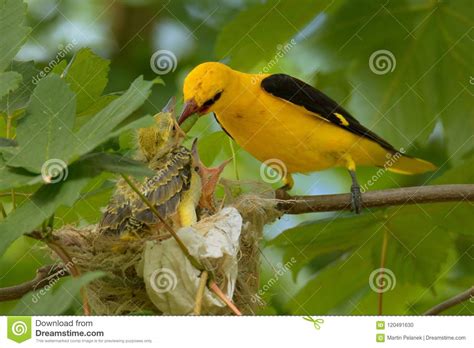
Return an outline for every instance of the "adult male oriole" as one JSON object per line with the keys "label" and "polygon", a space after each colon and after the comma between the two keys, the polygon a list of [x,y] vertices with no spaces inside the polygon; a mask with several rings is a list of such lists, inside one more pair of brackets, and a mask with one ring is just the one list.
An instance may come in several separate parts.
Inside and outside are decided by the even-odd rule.
{"label": "adult male oriole", "polygon": [[403,174],[416,174],[437,169],[429,162],[402,154],[386,141],[362,125],[348,112],[333,100],[315,88],[296,78],[283,74],[247,74],[234,70],[223,64],[215,62],[207,62],[196,67],[186,76],[183,89],[185,106],[179,120],[180,124],[194,113],[202,115],[212,111],[226,133],[234,139],[239,145],[261,161],[277,159],[283,162],[286,167],[288,175],[284,180],[286,189],[293,186],[292,173],[306,173],[341,166],[348,169],[352,179],[351,189],[353,210],[359,214],[361,207],[361,195],[355,172],[357,165],[363,165],[384,167],[389,158],[396,158],[387,170]]}

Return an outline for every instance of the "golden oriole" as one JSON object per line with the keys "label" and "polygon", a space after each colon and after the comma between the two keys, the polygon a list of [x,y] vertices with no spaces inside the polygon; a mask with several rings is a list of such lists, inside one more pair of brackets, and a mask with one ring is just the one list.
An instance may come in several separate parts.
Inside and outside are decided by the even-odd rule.
{"label": "golden oriole", "polygon": [[360,187],[355,176],[356,165],[384,167],[389,158],[397,158],[387,169],[393,172],[404,174],[416,174],[437,169],[429,162],[402,154],[386,141],[362,125],[348,112],[336,102],[315,88],[296,78],[283,74],[247,74],[234,70],[223,64],[215,62],[207,62],[195,67],[185,78],[183,89],[185,106],[179,120],[180,124],[193,114],[203,115],[212,111],[223,130],[243,148],[259,160],[263,162],[274,159],[282,161],[286,167],[288,175],[284,178],[285,188],[291,188],[293,184],[291,173],[306,173],[339,166],[347,168],[351,174],[352,182],[351,190],[353,210],[359,214],[361,207]]}

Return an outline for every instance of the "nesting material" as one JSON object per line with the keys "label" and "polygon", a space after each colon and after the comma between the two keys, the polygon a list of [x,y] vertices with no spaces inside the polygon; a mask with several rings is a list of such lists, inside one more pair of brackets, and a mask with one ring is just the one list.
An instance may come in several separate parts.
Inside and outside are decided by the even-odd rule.
{"label": "nesting material", "polygon": [[[165,314],[185,315],[193,313],[200,280],[200,271],[195,268],[186,257],[174,239],[169,239],[160,243],[151,241],[146,243],[143,259],[143,264],[139,273],[144,279],[148,296],[158,309]],[[228,207],[216,214],[200,221],[191,227],[183,228],[178,231],[178,235],[190,252],[207,270],[211,271],[218,280],[221,288],[228,298],[233,298],[238,271],[238,261],[239,241],[242,225],[242,217],[234,207]],[[205,289],[202,301],[202,312],[209,314],[215,314],[222,313],[226,305],[209,290]]]}
{"label": "nesting material", "polygon": [[[100,234],[94,225],[81,229],[67,226],[55,232],[56,241],[71,258],[82,273],[99,270],[104,271],[107,275],[89,284],[86,291],[93,313],[99,315],[149,314],[188,314],[192,312],[199,280],[199,271],[190,265],[169,234],[163,229],[144,235],[139,234],[125,238]],[[225,189],[224,202],[217,202],[226,206],[214,215],[202,219],[190,228],[180,229],[179,234],[191,253],[201,261],[206,268],[213,271],[216,284],[236,305],[245,314],[255,314],[258,305],[253,299],[258,290],[260,262],[259,242],[265,225],[272,222],[282,214],[275,209],[276,202],[272,190],[267,186],[224,181],[223,184]],[[231,314],[230,310],[212,293],[206,288],[203,300],[202,314]],[[158,278],[160,269],[172,271],[176,277],[176,285],[166,283],[170,278]],[[159,292],[170,286],[175,289],[164,292]],[[241,192],[253,192],[247,194]]]}

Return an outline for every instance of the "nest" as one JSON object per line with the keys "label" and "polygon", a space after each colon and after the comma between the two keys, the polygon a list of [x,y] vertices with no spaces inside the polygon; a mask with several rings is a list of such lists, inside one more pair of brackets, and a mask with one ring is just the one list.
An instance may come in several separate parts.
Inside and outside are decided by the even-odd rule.
{"label": "nest", "polygon": [[[99,315],[154,314],[162,314],[152,302],[147,293],[144,280],[140,276],[138,271],[143,255],[146,243],[150,241],[160,242],[172,237],[163,229],[159,229],[150,234],[131,236],[127,238],[99,234],[95,224],[81,229],[70,226],[66,226],[54,232],[56,241],[70,257],[81,273],[93,271],[105,271],[105,276],[90,283],[87,287],[87,296],[93,313]],[[281,214],[275,207],[276,201],[273,191],[268,186],[252,183],[239,183],[223,180],[224,192],[224,199],[216,205],[236,208],[242,218],[243,222],[239,241],[238,264],[238,272],[232,299],[238,308],[245,314],[254,314],[258,308],[259,304],[255,299],[259,284],[260,256],[259,243],[262,237],[264,226],[278,218]],[[226,308],[221,314],[230,313]],[[215,280],[220,287],[219,279]]]}

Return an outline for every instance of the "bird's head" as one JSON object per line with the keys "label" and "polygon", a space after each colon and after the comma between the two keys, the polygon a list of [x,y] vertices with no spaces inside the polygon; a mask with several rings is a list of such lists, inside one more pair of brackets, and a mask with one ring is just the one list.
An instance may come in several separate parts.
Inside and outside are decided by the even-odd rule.
{"label": "bird's head", "polygon": [[173,147],[181,143],[185,136],[185,133],[180,128],[171,112],[160,112],[154,116],[155,124],[146,128],[142,128],[138,130],[138,143],[140,152],[145,158],[145,160],[150,161],[154,158],[160,157],[169,151]]}
{"label": "bird's head", "polygon": [[183,91],[185,103],[184,108],[178,122],[180,124],[193,114],[203,115],[214,110],[222,101],[222,96],[231,79],[232,69],[222,63],[214,62],[207,62],[199,65],[192,70],[187,76],[184,81]]}

